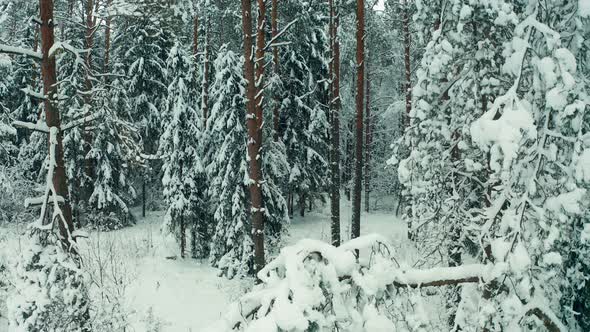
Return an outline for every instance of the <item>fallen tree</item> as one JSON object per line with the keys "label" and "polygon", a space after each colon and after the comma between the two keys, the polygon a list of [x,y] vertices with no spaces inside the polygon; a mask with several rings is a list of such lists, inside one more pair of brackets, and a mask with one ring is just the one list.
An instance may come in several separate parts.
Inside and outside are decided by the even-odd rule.
{"label": "fallen tree", "polygon": [[[305,239],[292,246],[282,249],[279,256],[258,273],[258,278],[263,282],[230,307],[225,316],[210,327],[208,331],[307,331],[311,328],[315,330],[362,331],[391,331],[396,329],[385,303],[392,298],[398,289],[433,287],[471,283],[485,284],[501,278],[507,273],[508,266],[504,264],[472,264],[455,267],[443,267],[418,270],[397,262],[387,241],[379,235],[368,235],[347,242],[338,247],[319,241]],[[518,324],[526,317],[533,316],[538,317],[549,332],[566,330],[552,312],[545,308],[523,303],[522,314],[518,320]],[[357,261],[354,254],[357,249],[364,253],[365,261]]]}

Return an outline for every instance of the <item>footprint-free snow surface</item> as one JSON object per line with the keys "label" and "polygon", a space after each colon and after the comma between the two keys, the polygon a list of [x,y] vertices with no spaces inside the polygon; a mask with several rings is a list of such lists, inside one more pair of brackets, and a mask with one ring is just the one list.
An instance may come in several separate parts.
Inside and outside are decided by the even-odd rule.
{"label": "footprint-free snow surface", "polygon": [[[89,238],[81,243],[86,268],[90,271],[93,279],[109,289],[107,296],[119,296],[132,331],[148,331],[156,326],[165,332],[198,331],[220,318],[231,302],[237,299],[253,285],[253,279],[231,280],[218,276],[218,271],[206,262],[188,258],[182,259],[176,257],[177,245],[169,239],[164,239],[159,231],[164,212],[150,212],[144,219],[136,209],[137,224],[133,227],[111,232],[91,232]],[[361,234],[378,233],[390,239],[399,257],[409,259],[411,246],[407,243],[407,227],[391,214],[362,213]],[[304,237],[328,241],[330,232],[329,207],[321,207],[315,211],[307,212],[305,217],[296,217],[292,219],[285,245],[293,244]],[[0,228],[0,236],[4,236],[0,249],[0,258],[8,262],[17,256],[22,230]],[[344,200],[341,205],[342,239],[348,239],[350,232],[350,205]],[[8,286],[0,295],[0,332],[7,331],[5,299]],[[94,303],[104,300],[105,295],[94,289],[92,293]]]}

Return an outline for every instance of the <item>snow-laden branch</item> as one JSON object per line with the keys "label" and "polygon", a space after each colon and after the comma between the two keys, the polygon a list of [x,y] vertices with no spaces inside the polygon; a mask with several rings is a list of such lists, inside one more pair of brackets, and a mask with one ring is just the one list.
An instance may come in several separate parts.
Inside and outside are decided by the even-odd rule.
{"label": "snow-laden branch", "polygon": [[14,47],[6,45],[0,44],[0,53],[5,53],[19,55],[30,57],[35,59],[40,60],[42,59],[42,55],[40,52],[36,52],[32,50],[22,48],[18,47]]}
{"label": "snow-laden branch", "polygon": [[58,196],[55,198],[51,196],[50,197],[42,196],[41,197],[31,198],[26,198],[24,202],[25,207],[27,208],[29,207],[41,205],[48,200],[51,201],[57,200],[58,203],[63,203],[66,201],[65,200],[62,196]]}
{"label": "snow-laden branch", "polygon": [[50,131],[46,124],[44,123],[36,123],[38,124],[28,122],[18,121],[13,121],[13,126],[17,128],[22,128],[40,132],[48,134]]}
{"label": "snow-laden branch", "polygon": [[298,21],[298,19],[295,19],[289,23],[269,41],[266,44],[264,48],[264,50],[268,50],[270,46],[276,46],[281,45],[276,43],[276,42],[282,35],[288,31],[288,29]]}
{"label": "snow-laden branch", "polygon": [[[31,199],[33,201],[41,200],[42,202],[40,215],[37,221],[31,225],[34,228],[42,230],[49,230],[53,228],[54,222],[63,223],[62,227],[67,232],[66,237],[67,242],[70,246],[69,251],[76,244],[69,229],[63,212],[60,206],[60,201],[62,204],[65,200],[62,196],[58,195],[53,181],[55,170],[57,166],[56,152],[58,143],[58,139],[59,129],[56,127],[49,127],[49,160],[46,178],[46,186],[43,198]],[[49,204],[52,204],[53,212],[50,223],[44,224]]]}
{"label": "snow-laden branch", "polygon": [[100,116],[100,114],[99,113],[95,113],[72,121],[62,126],[62,131],[66,131],[73,128],[78,126],[84,124],[97,120]]}
{"label": "snow-laden branch", "polygon": [[47,98],[43,93],[34,91],[28,88],[24,88],[20,90],[27,95],[40,100],[46,100]]}
{"label": "snow-laden branch", "polygon": [[[410,269],[402,266],[390,255],[394,252],[384,237],[374,234],[357,238],[336,247],[324,242],[306,239],[292,246],[282,249],[280,255],[258,273],[258,277],[263,283],[231,306],[223,318],[210,327],[210,331],[232,331],[239,327],[247,327],[255,331],[260,326],[276,326],[280,330],[305,330],[312,325],[329,330],[335,324],[350,326],[363,326],[366,322],[362,316],[363,308],[358,308],[366,303],[375,303],[374,299],[391,294],[389,290],[394,287],[408,288],[451,285],[468,282],[488,281],[504,271],[500,266],[478,264],[422,270]],[[369,258],[369,262],[365,264],[359,263],[355,256],[355,250],[371,253],[362,256]],[[325,313],[322,308],[331,308]]]}

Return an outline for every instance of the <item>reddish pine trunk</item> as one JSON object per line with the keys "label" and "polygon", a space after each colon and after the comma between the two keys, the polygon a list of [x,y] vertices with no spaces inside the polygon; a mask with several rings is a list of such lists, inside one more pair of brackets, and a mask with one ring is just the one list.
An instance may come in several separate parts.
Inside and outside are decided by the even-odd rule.
{"label": "reddish pine trunk", "polygon": [[[264,266],[264,223],[262,209],[262,194],[260,184],[261,177],[260,152],[262,135],[259,123],[262,119],[257,117],[261,114],[262,106],[257,104],[258,99],[257,96],[258,88],[256,82],[257,72],[255,77],[255,67],[253,49],[252,22],[251,7],[251,0],[242,0],[242,21],[244,37],[244,52],[245,58],[244,71],[244,75],[247,81],[246,93],[247,97],[247,119],[248,139],[247,148],[248,152],[250,185],[249,185],[251,204],[252,228],[252,235],[254,243],[255,258],[254,260],[256,273]],[[259,24],[259,34],[263,35],[258,41],[264,43],[263,36],[264,34],[263,25]],[[264,50],[257,47],[256,56],[258,58],[258,52],[263,54]],[[261,12],[264,13],[264,2],[260,1],[262,3]],[[263,22],[264,15],[260,15],[261,19],[259,23]]]}
{"label": "reddish pine trunk", "polygon": [[371,116],[370,93],[370,72],[369,67],[367,62],[366,91],[366,106],[365,110],[366,112],[365,117],[366,121],[365,136],[365,149],[366,147],[365,156],[365,211],[368,212],[370,211],[370,186],[371,182],[370,165],[371,142],[372,128],[371,126],[372,122]]}
{"label": "reddish pine trunk", "polygon": [[[54,43],[54,25],[50,22],[54,22],[53,13],[53,0],[40,0],[41,40],[42,63],[41,64],[43,83],[43,89],[44,93],[47,97],[44,102],[46,121],[47,126],[60,128],[61,124],[59,111],[53,101],[57,99],[56,62],[55,57],[49,57],[49,51]],[[67,180],[65,172],[64,161],[63,136],[61,130],[57,136],[56,157],[56,167],[54,171],[53,184],[58,195],[64,197],[65,203],[61,206],[66,225],[59,221],[59,229],[64,245],[69,246],[71,237],[70,235],[74,230],[74,226],[72,220],[72,213],[69,198],[69,193]]]}
{"label": "reddish pine trunk", "polygon": [[340,92],[339,88],[340,82],[340,66],[339,41],[337,36],[339,20],[334,0],[329,0],[330,12],[330,32],[332,52],[331,75],[331,100],[330,102],[331,112],[331,188],[330,192],[331,198],[331,243],[335,246],[340,245],[340,187],[341,186],[340,175],[340,116],[339,112],[340,108]]}
{"label": "reddish pine trunk", "polygon": [[364,52],[364,37],[365,15],[364,0],[357,0],[356,25],[356,40],[357,44],[356,51],[357,75],[356,90],[356,146],[355,173],[354,182],[353,201],[352,232],[351,237],[356,238],[360,236],[361,193],[362,187],[363,159],[363,116],[365,87],[364,86],[365,73]]}

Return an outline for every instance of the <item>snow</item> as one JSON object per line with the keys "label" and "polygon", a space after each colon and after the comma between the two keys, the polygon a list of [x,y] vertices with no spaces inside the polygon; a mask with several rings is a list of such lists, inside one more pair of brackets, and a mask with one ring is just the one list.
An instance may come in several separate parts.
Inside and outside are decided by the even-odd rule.
{"label": "snow", "polygon": [[[138,217],[137,226],[110,232],[88,232],[89,239],[82,239],[80,246],[84,260],[89,264],[96,260],[96,248],[99,243],[105,248],[114,248],[114,257],[106,256],[118,262],[122,281],[125,285],[122,300],[126,307],[130,330],[144,331],[156,321],[161,325],[162,332],[195,331],[208,327],[210,331],[221,331],[225,329],[218,319],[232,310],[238,316],[247,311],[242,301],[242,308],[237,308],[234,302],[253,285],[252,279],[232,280],[218,276],[219,271],[211,267],[208,262],[189,259],[171,260],[164,258],[177,247],[175,243],[170,243],[160,235],[159,229],[165,212],[149,212],[146,218],[140,218],[140,209],[132,209],[132,213]],[[361,230],[362,234],[379,233],[387,237],[376,235],[347,244],[348,249],[364,247],[376,241],[391,243],[397,257],[414,257],[415,250],[406,238],[407,227],[390,213],[363,214]],[[304,243],[321,247],[329,246],[324,242],[330,237],[329,205],[319,210],[307,213],[305,218],[295,217],[284,244],[293,244],[303,239]],[[14,229],[0,229],[0,231],[14,232],[9,241],[0,241],[0,263],[4,254],[9,258],[11,252],[17,252],[22,235]],[[282,311],[275,312],[274,321],[279,322],[280,327],[300,327],[303,321],[290,316],[289,306],[285,306]],[[343,199],[341,211],[343,240],[348,238],[350,233],[351,204]],[[277,326],[265,319],[250,327],[250,331],[277,331]],[[339,270],[345,272],[355,261],[351,255],[335,259]],[[371,325],[386,318],[367,313]],[[0,331],[6,331],[1,324],[7,324],[0,319]],[[97,289],[92,289],[93,296],[98,297]]]}
{"label": "snow", "polygon": [[[512,161],[517,155],[518,150],[523,139],[531,139],[535,137],[537,132],[534,120],[529,110],[530,106],[526,101],[515,100],[511,105],[505,105],[501,117],[495,121],[493,118],[495,112],[489,111],[473,123],[471,127],[472,140],[485,150],[491,145],[491,167],[493,171],[507,170],[511,165]],[[500,160],[503,160],[501,168],[500,167]]]}
{"label": "snow", "polygon": [[34,51],[18,47],[14,47],[0,44],[0,53],[10,53],[14,54],[27,56],[41,60],[43,55],[39,52],[34,52]]}
{"label": "snow", "polygon": [[561,212],[562,210],[569,214],[574,215],[578,215],[584,212],[581,208],[581,202],[586,195],[586,189],[578,188],[570,192],[559,195],[555,197],[551,197],[547,199],[546,204],[547,208],[557,213]]}
{"label": "snow", "polygon": [[590,0],[578,0],[578,5],[579,15],[582,17],[590,17]]}

